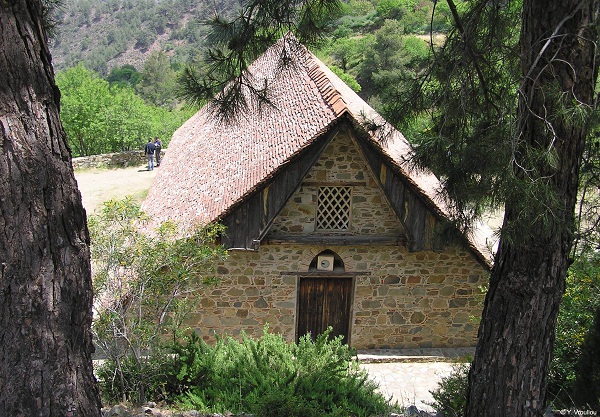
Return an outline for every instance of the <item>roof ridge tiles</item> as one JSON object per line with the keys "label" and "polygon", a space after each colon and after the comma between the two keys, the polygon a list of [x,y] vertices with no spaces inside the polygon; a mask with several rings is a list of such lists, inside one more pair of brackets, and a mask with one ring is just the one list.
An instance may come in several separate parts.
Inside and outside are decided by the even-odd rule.
{"label": "roof ridge tiles", "polygon": [[[314,55],[305,47],[306,58],[305,65],[307,70],[307,74],[317,87],[323,98],[334,112],[336,116],[339,116],[347,110],[347,105],[341,93],[336,89],[326,73],[322,71],[322,70]],[[342,102],[342,107],[338,104]]]}

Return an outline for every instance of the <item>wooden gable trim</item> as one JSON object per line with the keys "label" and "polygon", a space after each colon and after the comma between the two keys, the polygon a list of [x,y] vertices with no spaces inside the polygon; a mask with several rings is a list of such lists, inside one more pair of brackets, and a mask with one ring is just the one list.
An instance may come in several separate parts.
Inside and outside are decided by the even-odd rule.
{"label": "wooden gable trim", "polygon": [[260,243],[268,231],[276,217],[293,194],[298,190],[307,174],[319,158],[327,145],[338,132],[343,124],[337,121],[310,145],[278,170],[271,179],[263,184],[241,202],[231,208],[229,212],[221,221],[227,228],[221,242],[230,249],[257,250]]}
{"label": "wooden gable trim", "polygon": [[372,142],[370,137],[366,138],[367,134],[358,130],[355,124],[353,137],[358,146],[374,177],[383,191],[391,206],[403,226],[408,237],[407,246],[410,251],[431,250],[443,250],[443,242],[435,231],[444,220],[441,216],[420,198],[418,190],[415,190],[415,186],[408,181],[396,166],[385,158],[382,153]]}
{"label": "wooden gable trim", "polygon": [[403,174],[398,166],[385,155],[381,151],[373,141],[373,139],[355,119],[351,119],[356,134],[355,139],[364,157],[398,217],[407,230],[408,237],[407,248],[412,251],[429,250],[442,251],[447,241],[459,243],[467,248],[479,262],[483,266],[489,270],[491,266],[490,261],[470,242],[466,236],[457,229],[428,197]]}

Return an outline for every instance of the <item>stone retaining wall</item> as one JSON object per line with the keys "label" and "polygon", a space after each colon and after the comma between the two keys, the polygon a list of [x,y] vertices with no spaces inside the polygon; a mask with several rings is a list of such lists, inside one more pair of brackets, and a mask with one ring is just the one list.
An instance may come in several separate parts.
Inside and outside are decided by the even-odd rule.
{"label": "stone retaining wall", "polygon": [[[147,163],[147,159],[142,150],[135,150],[133,151],[129,151],[81,157],[73,158],[72,163],[74,169],[76,170],[98,168],[113,168],[143,165]],[[165,148],[163,148],[160,155],[164,156]]]}

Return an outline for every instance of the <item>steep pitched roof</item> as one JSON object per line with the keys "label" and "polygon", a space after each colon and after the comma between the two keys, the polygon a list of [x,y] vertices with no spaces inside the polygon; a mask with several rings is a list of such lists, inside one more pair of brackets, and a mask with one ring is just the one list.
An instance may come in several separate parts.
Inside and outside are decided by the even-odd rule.
{"label": "steep pitched roof", "polygon": [[[236,123],[223,124],[212,118],[208,105],[200,110],[175,132],[154,182],[143,207],[156,221],[163,221],[169,219],[186,223],[205,223],[220,219],[234,206],[271,178],[280,168],[309,146],[340,118],[348,116],[359,125],[365,118],[379,127],[378,133],[368,132],[373,143],[386,158],[391,161],[437,213],[444,217],[449,215],[446,205],[440,196],[441,184],[431,172],[413,169],[407,161],[412,148],[401,133],[392,127],[292,35],[288,34],[270,48],[248,68],[259,86],[268,79],[272,106],[249,109]],[[470,238],[471,243],[480,254],[486,249],[476,239]],[[290,60],[290,64],[281,67],[281,59],[283,52]]]}

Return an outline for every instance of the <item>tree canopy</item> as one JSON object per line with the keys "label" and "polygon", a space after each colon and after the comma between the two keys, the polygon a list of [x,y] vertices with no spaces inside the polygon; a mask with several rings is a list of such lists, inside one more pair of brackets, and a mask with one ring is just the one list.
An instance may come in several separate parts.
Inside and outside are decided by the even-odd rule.
{"label": "tree canopy", "polygon": [[141,149],[149,137],[161,137],[165,147],[176,129],[193,114],[194,109],[190,108],[170,110],[166,108],[147,104],[128,86],[111,85],[93,72],[85,69],[82,64],[78,66],[58,73],[55,80],[61,92],[61,119],[70,145],[75,156],[82,156]]}

